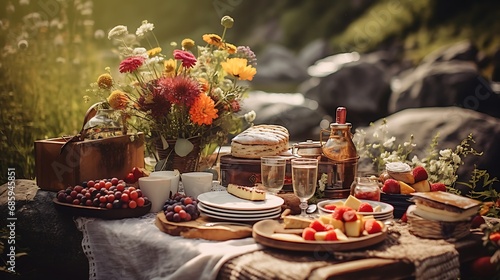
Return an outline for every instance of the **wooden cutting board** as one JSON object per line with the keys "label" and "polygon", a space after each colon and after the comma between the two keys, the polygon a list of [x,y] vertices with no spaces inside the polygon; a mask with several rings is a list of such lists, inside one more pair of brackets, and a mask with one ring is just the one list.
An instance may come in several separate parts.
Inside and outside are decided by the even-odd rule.
{"label": "wooden cutting board", "polygon": [[161,231],[174,236],[181,236],[185,238],[199,238],[207,240],[221,241],[244,238],[252,236],[252,228],[243,226],[231,225],[220,225],[208,227],[203,225],[211,221],[204,217],[201,217],[193,221],[183,222],[179,222],[179,223],[167,221],[164,213],[162,211],[156,215],[155,224]]}

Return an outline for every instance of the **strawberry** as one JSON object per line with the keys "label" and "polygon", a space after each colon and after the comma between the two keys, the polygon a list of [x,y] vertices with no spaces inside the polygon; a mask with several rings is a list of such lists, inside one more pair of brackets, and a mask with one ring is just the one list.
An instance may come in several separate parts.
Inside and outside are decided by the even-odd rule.
{"label": "strawberry", "polygon": [[486,223],[485,222],[484,218],[480,215],[477,215],[472,219],[471,224],[471,228],[474,229],[479,228],[482,224]]}
{"label": "strawberry", "polygon": [[312,228],[308,227],[304,229],[302,233],[302,238],[303,236],[304,240],[315,240],[315,236],[316,230],[315,230]]}
{"label": "strawberry", "polygon": [[481,279],[493,279],[492,277],[494,276],[495,272],[495,264],[492,263],[490,257],[488,256],[485,256],[481,257],[477,258],[479,259],[474,260],[471,266],[471,270],[474,274],[474,275],[479,277]]}
{"label": "strawberry", "polygon": [[309,227],[313,229],[317,232],[326,231],[326,228],[324,223],[319,220],[314,220],[310,223]]}
{"label": "strawberry", "polygon": [[400,221],[406,223],[408,219],[407,220],[407,216],[406,212],[404,213],[403,214],[400,220],[402,220]]}
{"label": "strawberry", "polygon": [[442,183],[434,183],[432,184],[431,185],[431,191],[441,191],[446,192],[446,185]]}
{"label": "strawberry", "polygon": [[334,231],[333,229],[328,231],[325,237],[325,241],[334,241],[338,240],[337,233],[336,235],[335,229]]}
{"label": "strawberry", "polygon": [[344,221],[347,222],[352,222],[357,220],[358,218],[356,212],[357,211],[352,210],[348,210],[344,212],[342,216]]}
{"label": "strawberry", "polygon": [[384,184],[381,190],[385,193],[392,194],[399,194],[400,192],[400,185],[398,181],[393,179],[387,179],[384,183]]}
{"label": "strawberry", "polygon": [[373,219],[368,219],[370,220],[366,220],[366,221],[364,224],[365,229],[368,234],[372,234],[377,233],[382,231],[382,226],[377,220]]}
{"label": "strawberry", "polygon": [[373,208],[369,203],[365,202],[361,203],[358,209],[358,212],[373,212]]}
{"label": "strawberry", "polygon": [[412,173],[414,177],[415,182],[423,181],[424,180],[428,179],[428,174],[426,170],[422,166],[418,166],[413,169]]}
{"label": "strawberry", "polygon": [[493,232],[495,233],[491,233],[489,236],[490,241],[494,243],[496,245],[500,245],[500,232]]}
{"label": "strawberry", "polygon": [[331,211],[336,210],[334,209],[338,206],[334,204],[328,204],[323,207],[327,210],[333,210]]}
{"label": "strawberry", "polygon": [[332,216],[334,219],[343,221],[343,216],[344,212],[349,211],[347,210],[352,210],[352,208],[345,206],[339,206],[332,212]]}

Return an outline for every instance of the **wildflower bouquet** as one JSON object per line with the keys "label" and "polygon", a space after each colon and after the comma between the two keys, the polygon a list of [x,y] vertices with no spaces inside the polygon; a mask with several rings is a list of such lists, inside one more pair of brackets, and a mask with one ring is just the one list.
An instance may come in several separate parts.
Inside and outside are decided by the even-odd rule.
{"label": "wildflower bouquet", "polygon": [[[454,149],[448,148],[440,150],[437,149],[440,134],[436,134],[427,150],[425,158],[420,158],[414,154],[414,148],[418,145],[413,140],[412,134],[407,141],[396,145],[396,138],[389,135],[387,121],[384,119],[379,127],[374,130],[373,135],[374,140],[366,144],[365,139],[367,135],[364,130],[357,129],[354,136],[354,140],[358,153],[361,158],[370,159],[377,171],[381,171],[385,169],[385,164],[392,162],[403,162],[409,164],[413,169],[417,166],[421,166],[425,168],[428,174],[428,180],[431,182],[439,182],[444,184],[448,192],[463,195],[483,201],[483,205],[480,211],[481,215],[496,217],[500,216],[500,197],[495,186],[499,181],[497,178],[491,178],[486,170],[475,169],[471,171],[470,178],[467,182],[458,181],[457,170],[463,165],[465,157],[469,155],[476,156],[481,156],[482,152],[477,151],[472,147],[475,142],[471,133],[457,145]],[[459,185],[465,187],[460,189]]]}
{"label": "wildflower bouquet", "polygon": [[[238,47],[225,41],[225,32],[232,27],[234,22],[230,16],[224,16],[221,21],[223,28],[222,36],[215,34],[203,34],[204,46],[196,46],[192,39],[183,39],[179,49],[177,43],[171,43],[167,49],[172,49],[165,55],[153,31],[154,24],[144,21],[134,34],[129,34],[127,26],[119,25],[109,31],[108,38],[119,43],[119,54],[122,59],[118,71],[126,76],[124,81],[118,82],[113,78],[109,67],[92,86],[92,91],[106,100],[111,108],[121,110],[129,118],[127,122],[131,127],[144,132],[156,143],[160,143],[165,150],[168,146],[167,140],[175,140],[175,152],[182,157],[186,155],[194,148],[189,139],[200,138],[203,154],[209,155],[219,146],[226,142],[229,134],[235,134],[241,131],[245,121],[251,123],[256,116],[253,111],[244,115],[238,115],[241,109],[241,103],[248,89],[239,83],[243,81],[251,81],[256,73],[256,57],[249,47],[243,46]],[[141,47],[141,42],[145,42],[147,47]]]}

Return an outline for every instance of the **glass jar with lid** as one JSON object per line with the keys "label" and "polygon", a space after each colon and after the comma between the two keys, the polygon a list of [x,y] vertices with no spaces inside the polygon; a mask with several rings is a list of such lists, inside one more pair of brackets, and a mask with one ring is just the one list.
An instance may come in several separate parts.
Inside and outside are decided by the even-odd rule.
{"label": "glass jar with lid", "polygon": [[356,177],[351,186],[351,195],[352,195],[359,199],[365,200],[380,201],[380,195],[381,191],[377,179],[373,177]]}

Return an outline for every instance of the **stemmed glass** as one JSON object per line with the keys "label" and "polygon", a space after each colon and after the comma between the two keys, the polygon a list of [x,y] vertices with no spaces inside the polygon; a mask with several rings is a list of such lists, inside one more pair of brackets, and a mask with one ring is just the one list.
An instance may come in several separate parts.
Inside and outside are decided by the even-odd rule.
{"label": "stemmed glass", "polygon": [[292,181],[294,193],[300,200],[301,216],[306,218],[306,209],[309,207],[307,202],[314,194],[316,189],[318,168],[318,160],[309,158],[300,158],[291,160],[292,174]]}
{"label": "stemmed glass", "polygon": [[283,188],[285,175],[286,165],[286,158],[278,156],[265,156],[261,158],[261,172],[262,182],[263,186],[267,193],[275,195]]}

